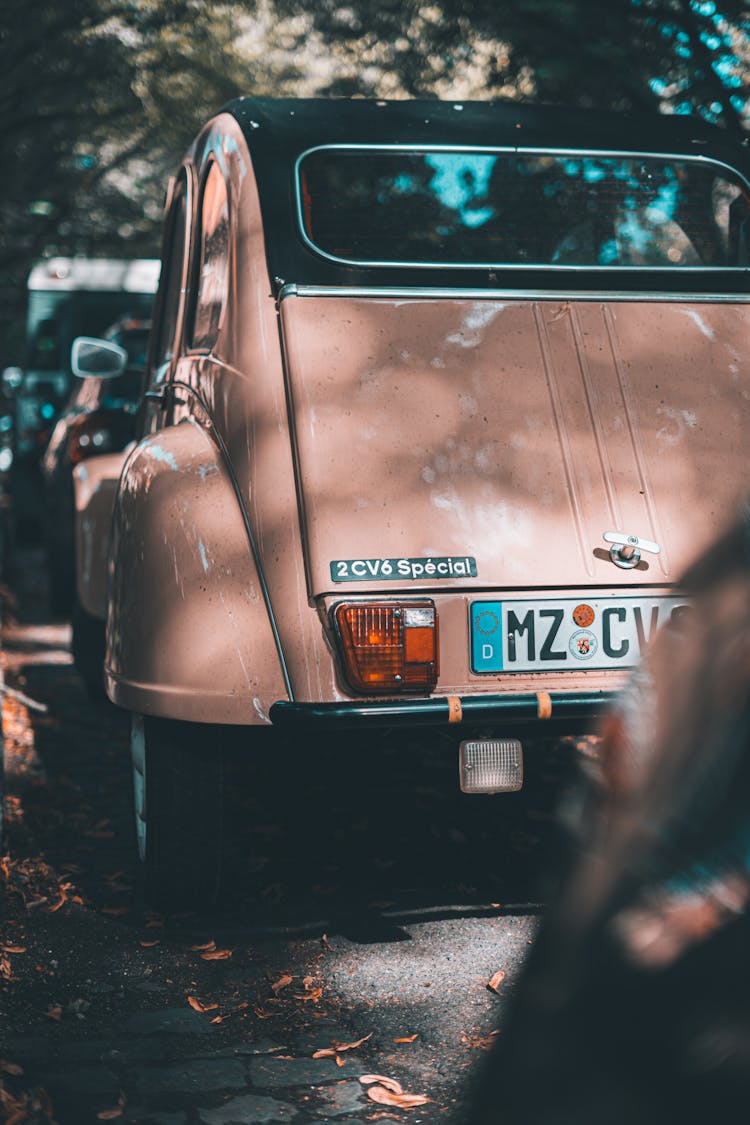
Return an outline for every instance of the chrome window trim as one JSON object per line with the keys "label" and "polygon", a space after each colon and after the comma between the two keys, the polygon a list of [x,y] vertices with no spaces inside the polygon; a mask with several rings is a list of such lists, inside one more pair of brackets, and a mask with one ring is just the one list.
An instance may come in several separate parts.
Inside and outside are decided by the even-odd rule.
{"label": "chrome window trim", "polygon": [[309,237],[305,229],[300,180],[300,164],[313,153],[324,151],[351,151],[419,153],[444,152],[467,153],[506,153],[559,156],[617,158],[645,158],[708,165],[727,170],[743,183],[750,195],[750,183],[740,171],[723,161],[698,154],[651,152],[646,151],[555,148],[543,146],[506,146],[371,144],[339,143],[312,146],[297,157],[294,169],[294,184],[297,224],[303,241],[316,255],[339,265],[392,269],[446,269],[465,270],[488,269],[522,271],[589,272],[604,273],[638,271],[646,273],[672,271],[680,275],[712,273],[725,271],[740,272],[747,271],[748,267],[730,266],[688,266],[586,265],[524,264],[488,261],[467,263],[445,262],[433,263],[410,260],[399,261],[343,258],[329,253],[316,245]]}
{"label": "chrome window trim", "polygon": [[594,301],[606,304],[612,302],[660,302],[750,304],[750,293],[698,293],[643,291],[630,291],[572,290],[568,289],[552,290],[473,288],[342,286],[328,286],[286,283],[279,292],[278,303],[291,296],[321,298],[332,297],[355,298],[362,297],[388,299],[460,299],[477,300],[482,299],[552,301]]}

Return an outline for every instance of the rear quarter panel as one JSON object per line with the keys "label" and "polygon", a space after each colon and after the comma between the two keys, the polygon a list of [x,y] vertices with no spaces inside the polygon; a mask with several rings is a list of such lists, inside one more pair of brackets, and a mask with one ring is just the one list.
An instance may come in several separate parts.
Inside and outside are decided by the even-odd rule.
{"label": "rear quarter panel", "polygon": [[146,437],[133,450],[123,472],[115,506],[112,534],[105,678],[111,700],[131,710],[191,721],[254,725],[266,723],[269,705],[287,694],[237,495],[216,445],[195,421],[187,420]]}

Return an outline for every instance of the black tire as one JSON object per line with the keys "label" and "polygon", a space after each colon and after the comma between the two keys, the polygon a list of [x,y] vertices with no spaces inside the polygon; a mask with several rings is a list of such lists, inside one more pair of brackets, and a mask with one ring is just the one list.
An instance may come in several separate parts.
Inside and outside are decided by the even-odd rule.
{"label": "black tire", "polygon": [[72,620],[72,653],[75,668],[85,687],[87,693],[92,702],[103,702],[106,697],[103,678],[103,664],[106,644],[105,623],[85,611],[76,598],[73,605]]}
{"label": "black tire", "polygon": [[159,910],[208,909],[216,903],[220,893],[222,858],[224,765],[220,730],[214,727],[134,715],[132,719],[131,748],[133,768],[136,826],[141,888],[145,898]]}
{"label": "black tire", "polygon": [[74,566],[73,560],[64,553],[55,551],[54,545],[50,545],[47,550],[47,564],[49,580],[49,593],[50,609],[55,616],[65,616],[70,613],[74,604],[75,588]]}

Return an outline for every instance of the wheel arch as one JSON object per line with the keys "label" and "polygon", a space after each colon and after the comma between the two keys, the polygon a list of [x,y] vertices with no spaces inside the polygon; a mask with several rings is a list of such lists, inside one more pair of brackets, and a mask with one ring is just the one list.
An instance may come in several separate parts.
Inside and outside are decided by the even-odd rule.
{"label": "wheel arch", "polygon": [[288,695],[286,675],[263,576],[259,573],[249,525],[222,448],[193,417],[148,435],[133,449],[121,476],[114,507],[110,544],[105,681],[112,702],[142,714],[202,723],[267,725],[271,703]]}

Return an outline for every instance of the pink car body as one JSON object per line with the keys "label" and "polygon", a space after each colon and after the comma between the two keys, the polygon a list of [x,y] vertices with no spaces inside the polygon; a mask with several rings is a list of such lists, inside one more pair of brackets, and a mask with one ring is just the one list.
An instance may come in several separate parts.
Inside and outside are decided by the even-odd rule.
{"label": "pink car body", "polygon": [[[747,156],[696,122],[634,120],[496,105],[238,100],[204,127],[172,185],[139,441],[118,467],[109,550],[105,683],[111,700],[141,717],[252,728],[280,726],[436,725],[455,728],[457,744],[477,727],[514,736],[547,719],[575,730],[604,708],[660,623],[686,605],[674,582],[733,516],[746,487],[745,451],[750,422],[746,224],[750,207]],[[79,538],[91,498],[107,495],[114,461],[106,459],[99,484],[79,482]],[[105,607],[88,571],[78,576],[80,600],[97,616]],[[595,248],[596,182],[615,233]],[[536,232],[556,191],[554,241],[546,251]],[[516,199],[527,209],[514,227],[498,201]],[[514,179],[500,190],[489,180],[512,159]]]}

